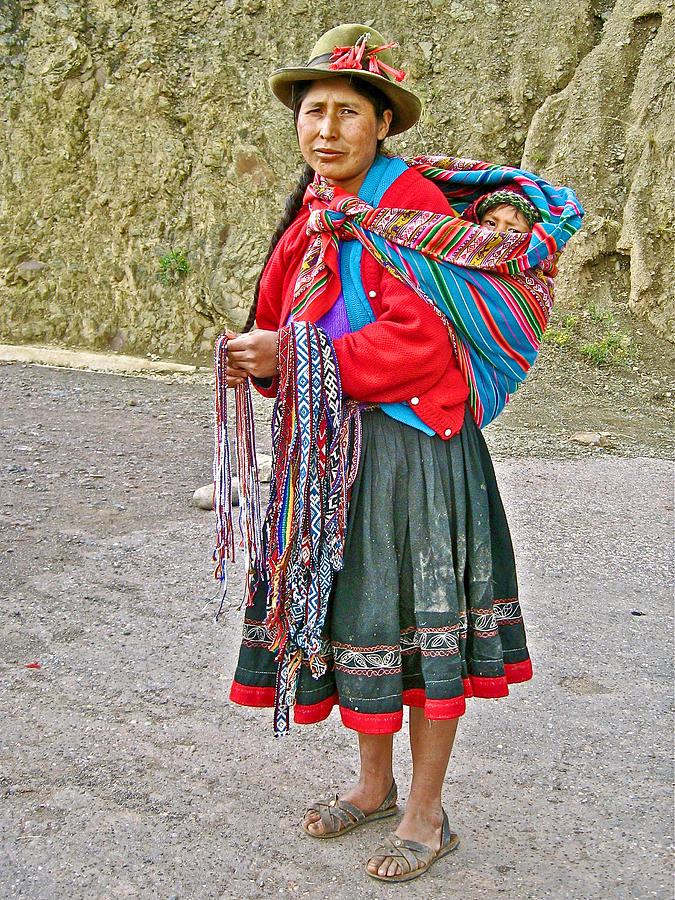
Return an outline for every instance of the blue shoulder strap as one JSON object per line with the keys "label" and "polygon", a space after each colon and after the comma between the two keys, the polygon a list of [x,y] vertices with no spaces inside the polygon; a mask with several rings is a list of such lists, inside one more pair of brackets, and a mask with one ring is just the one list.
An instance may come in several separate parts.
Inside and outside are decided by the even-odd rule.
{"label": "blue shoulder strap", "polygon": [[[339,262],[343,296],[351,330],[356,331],[376,320],[361,280],[361,262],[364,249],[360,241],[341,242]],[[402,159],[377,155],[363,183],[358,196],[372,206],[377,206],[385,193],[394,182],[408,167]],[[403,423],[418,429],[428,435],[433,435],[434,431],[419,418],[406,402],[380,404],[383,411],[391,417]]]}

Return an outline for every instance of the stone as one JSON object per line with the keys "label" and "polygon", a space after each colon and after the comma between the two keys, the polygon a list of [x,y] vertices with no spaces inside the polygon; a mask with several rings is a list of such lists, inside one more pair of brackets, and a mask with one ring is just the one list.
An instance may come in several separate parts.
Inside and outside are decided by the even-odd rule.
{"label": "stone", "polygon": [[608,446],[610,433],[606,432],[594,433],[596,432],[578,432],[570,435],[570,440],[581,445],[596,447]]}
{"label": "stone", "polygon": [[[213,500],[214,486],[212,481],[196,489],[193,494],[193,503],[197,508],[205,510],[213,510]],[[271,480],[272,462],[272,458],[269,454],[258,453],[257,456],[259,483],[267,483]],[[232,476],[232,503],[236,506],[239,502],[239,484],[237,476]]]}
{"label": "stone", "polygon": [[46,263],[33,259],[29,259],[18,264],[16,270],[19,277],[26,282],[31,281],[43,271],[47,267]]}
{"label": "stone", "polygon": [[[193,494],[193,502],[194,506],[200,509],[208,511],[213,511],[214,507],[213,501],[214,491],[214,483],[210,482],[196,489]],[[239,502],[239,486],[237,476],[232,476],[232,506],[238,506]]]}
{"label": "stone", "polygon": [[272,456],[261,453],[257,453],[257,459],[259,479],[260,482],[267,483],[271,481],[272,463]]}
{"label": "stone", "polygon": [[214,510],[213,500],[214,484],[211,482],[196,489],[193,494],[193,504],[198,508],[204,510]]}

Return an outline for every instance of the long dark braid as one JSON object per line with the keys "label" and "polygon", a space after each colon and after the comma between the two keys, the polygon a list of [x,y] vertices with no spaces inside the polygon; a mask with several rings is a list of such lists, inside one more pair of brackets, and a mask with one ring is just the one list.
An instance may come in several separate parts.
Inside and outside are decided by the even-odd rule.
{"label": "long dark braid", "polygon": [[254,297],[243,332],[248,332],[254,326],[262,276],[278,242],[297,216],[303,204],[303,200],[306,189],[314,177],[314,170],[306,163],[301,176],[286,202],[283,215],[271,239],[268,251],[264,261],[254,289]]}
{"label": "long dark braid", "polygon": [[[255,322],[262,275],[281,237],[297,216],[303,204],[304,193],[316,174],[307,163],[298,182],[286,202],[283,215],[271,239],[268,251],[254,289],[254,298],[243,331],[248,333],[253,327]],[[349,85],[357,92],[368,99],[373,105],[378,120],[380,120],[385,109],[390,109],[391,105],[386,96],[373,85],[363,79],[348,77]],[[292,97],[294,117],[296,128],[301,103],[313,82],[307,81],[294,84]],[[378,141],[377,152],[381,150],[383,141]]]}

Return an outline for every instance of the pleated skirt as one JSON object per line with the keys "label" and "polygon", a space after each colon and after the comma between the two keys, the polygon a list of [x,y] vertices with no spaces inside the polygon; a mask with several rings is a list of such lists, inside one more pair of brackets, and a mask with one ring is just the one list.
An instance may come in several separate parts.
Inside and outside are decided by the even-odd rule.
{"label": "pleated skirt", "polygon": [[[461,431],[447,442],[396,421],[377,409],[363,413],[361,460],[351,499],[342,571],[336,575],[325,625],[323,650],[328,672],[314,680],[307,664],[301,666],[294,712],[294,721],[304,724],[322,721],[337,704],[345,726],[362,733],[394,733],[402,727],[403,705],[423,708],[428,719],[452,719],[465,713],[467,697],[501,698],[509,694],[508,684],[530,680],[532,672],[519,600],[513,551],[508,526],[487,447],[468,410]],[[252,606],[246,609],[240,655],[230,694],[231,701],[250,706],[273,707],[277,669],[265,624],[266,585],[261,583]]]}

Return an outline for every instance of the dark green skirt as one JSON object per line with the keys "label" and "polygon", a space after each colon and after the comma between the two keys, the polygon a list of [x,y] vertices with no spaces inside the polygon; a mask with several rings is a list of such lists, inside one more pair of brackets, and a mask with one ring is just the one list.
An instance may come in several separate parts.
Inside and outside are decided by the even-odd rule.
{"label": "dark green skirt", "polygon": [[[352,493],[342,571],[336,576],[324,633],[327,673],[315,681],[305,663],[300,673],[294,717],[299,724],[321,721],[338,703],[344,725],[363,733],[391,733],[401,729],[403,704],[424,708],[427,719],[453,719],[465,713],[465,697],[500,697],[508,695],[508,684],[530,680],[532,673],[518,596],[511,538],[487,447],[468,410],[461,432],[446,442],[400,423],[378,410],[363,412],[363,439],[359,470]],[[262,584],[245,615],[243,639],[230,699],[248,706],[274,707],[276,666],[264,625],[266,586]]]}

